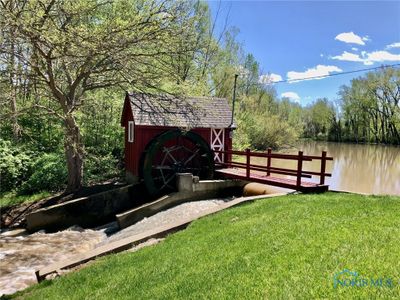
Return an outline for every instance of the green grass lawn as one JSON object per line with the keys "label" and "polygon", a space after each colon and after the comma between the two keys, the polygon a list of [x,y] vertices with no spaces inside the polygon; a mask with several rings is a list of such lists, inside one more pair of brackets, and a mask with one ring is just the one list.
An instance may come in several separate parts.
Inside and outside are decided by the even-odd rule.
{"label": "green grass lawn", "polygon": [[[29,299],[229,299],[311,299],[324,298],[383,299],[398,298],[400,294],[400,197],[381,197],[331,193],[316,195],[292,195],[262,200],[230,209],[194,222],[185,230],[170,236],[160,244],[142,249],[134,253],[127,252],[102,258],[90,266],[52,281],[46,281],[13,296]],[[358,273],[357,281],[366,280],[368,284],[363,286],[334,287],[334,275],[346,269]],[[338,277],[342,281],[353,278],[349,275],[344,274]],[[383,278],[383,284],[379,286],[379,278]]]}
{"label": "green grass lawn", "polygon": [[18,195],[14,192],[8,192],[8,193],[1,195],[0,196],[0,208],[2,208],[12,206],[18,204],[40,200],[47,197],[51,195],[49,192],[41,192],[31,195]]}

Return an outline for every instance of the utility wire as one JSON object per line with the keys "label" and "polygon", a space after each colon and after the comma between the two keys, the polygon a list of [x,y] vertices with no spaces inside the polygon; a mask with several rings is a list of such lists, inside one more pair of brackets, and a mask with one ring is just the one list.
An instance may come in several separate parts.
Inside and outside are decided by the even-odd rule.
{"label": "utility wire", "polygon": [[[384,68],[395,67],[399,67],[400,63],[396,64],[388,65],[382,65],[377,67],[361,69],[358,70],[348,71],[343,72],[317,76],[300,78],[296,79],[290,79],[277,81],[273,82],[263,83],[256,83],[259,84],[265,84],[267,85],[281,83],[286,83],[302,81],[312,79],[316,79],[329,77],[343,75],[354,73],[361,72],[369,71]],[[254,85],[256,85],[255,82]]]}

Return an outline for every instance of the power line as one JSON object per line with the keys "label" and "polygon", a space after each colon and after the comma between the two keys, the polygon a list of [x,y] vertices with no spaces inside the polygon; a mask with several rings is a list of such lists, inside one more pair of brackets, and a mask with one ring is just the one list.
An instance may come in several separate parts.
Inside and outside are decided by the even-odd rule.
{"label": "power line", "polygon": [[272,82],[266,83],[264,84],[270,85],[268,84],[286,83],[302,81],[312,79],[316,79],[329,77],[343,75],[360,72],[375,70],[383,68],[393,67],[397,67],[400,66],[400,62],[399,64],[385,65],[380,66],[371,68],[368,68],[350,71],[343,72],[317,76],[300,78],[296,79],[289,79]]}

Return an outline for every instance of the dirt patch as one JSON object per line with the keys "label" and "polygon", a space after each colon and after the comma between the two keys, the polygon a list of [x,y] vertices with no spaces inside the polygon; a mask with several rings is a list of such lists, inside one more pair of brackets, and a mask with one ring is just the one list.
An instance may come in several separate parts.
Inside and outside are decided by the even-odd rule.
{"label": "dirt patch", "polygon": [[36,201],[27,203],[23,203],[8,207],[1,208],[1,228],[4,229],[8,228],[8,229],[26,226],[25,216],[39,209],[62,203],[72,200],[84,197],[114,189],[118,187],[122,187],[125,184],[114,181],[109,181],[104,183],[93,185],[88,187],[84,187],[80,190],[74,193],[67,194],[65,193],[61,193]]}

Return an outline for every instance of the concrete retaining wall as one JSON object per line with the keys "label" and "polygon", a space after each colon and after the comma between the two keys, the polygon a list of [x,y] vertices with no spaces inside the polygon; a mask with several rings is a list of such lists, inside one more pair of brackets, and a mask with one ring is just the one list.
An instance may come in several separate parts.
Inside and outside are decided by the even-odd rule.
{"label": "concrete retaining wall", "polygon": [[144,199],[147,194],[142,184],[129,185],[86,197],[81,198],[38,210],[26,216],[27,226],[28,231],[35,231],[43,229],[50,231],[54,231],[67,228],[74,225],[78,225],[82,227],[91,227],[117,219],[120,228],[124,228],[137,222],[160,211],[188,201],[202,200],[219,197],[226,197],[232,195],[241,193],[242,189],[246,182],[238,180],[211,180],[199,181],[199,179],[191,174],[178,174],[178,192],[170,194],[150,203],[137,207],[140,203],[144,203]]}
{"label": "concrete retaining wall", "polygon": [[26,216],[27,228],[30,231],[34,231],[44,229],[52,231],[66,228],[74,225],[78,225],[84,227],[88,227],[97,225],[102,222],[106,222],[115,218],[115,214],[134,207],[135,201],[133,196],[139,193],[143,188],[139,185],[127,185],[122,187],[90,196],[77,199],[63,203],[38,210]]}

